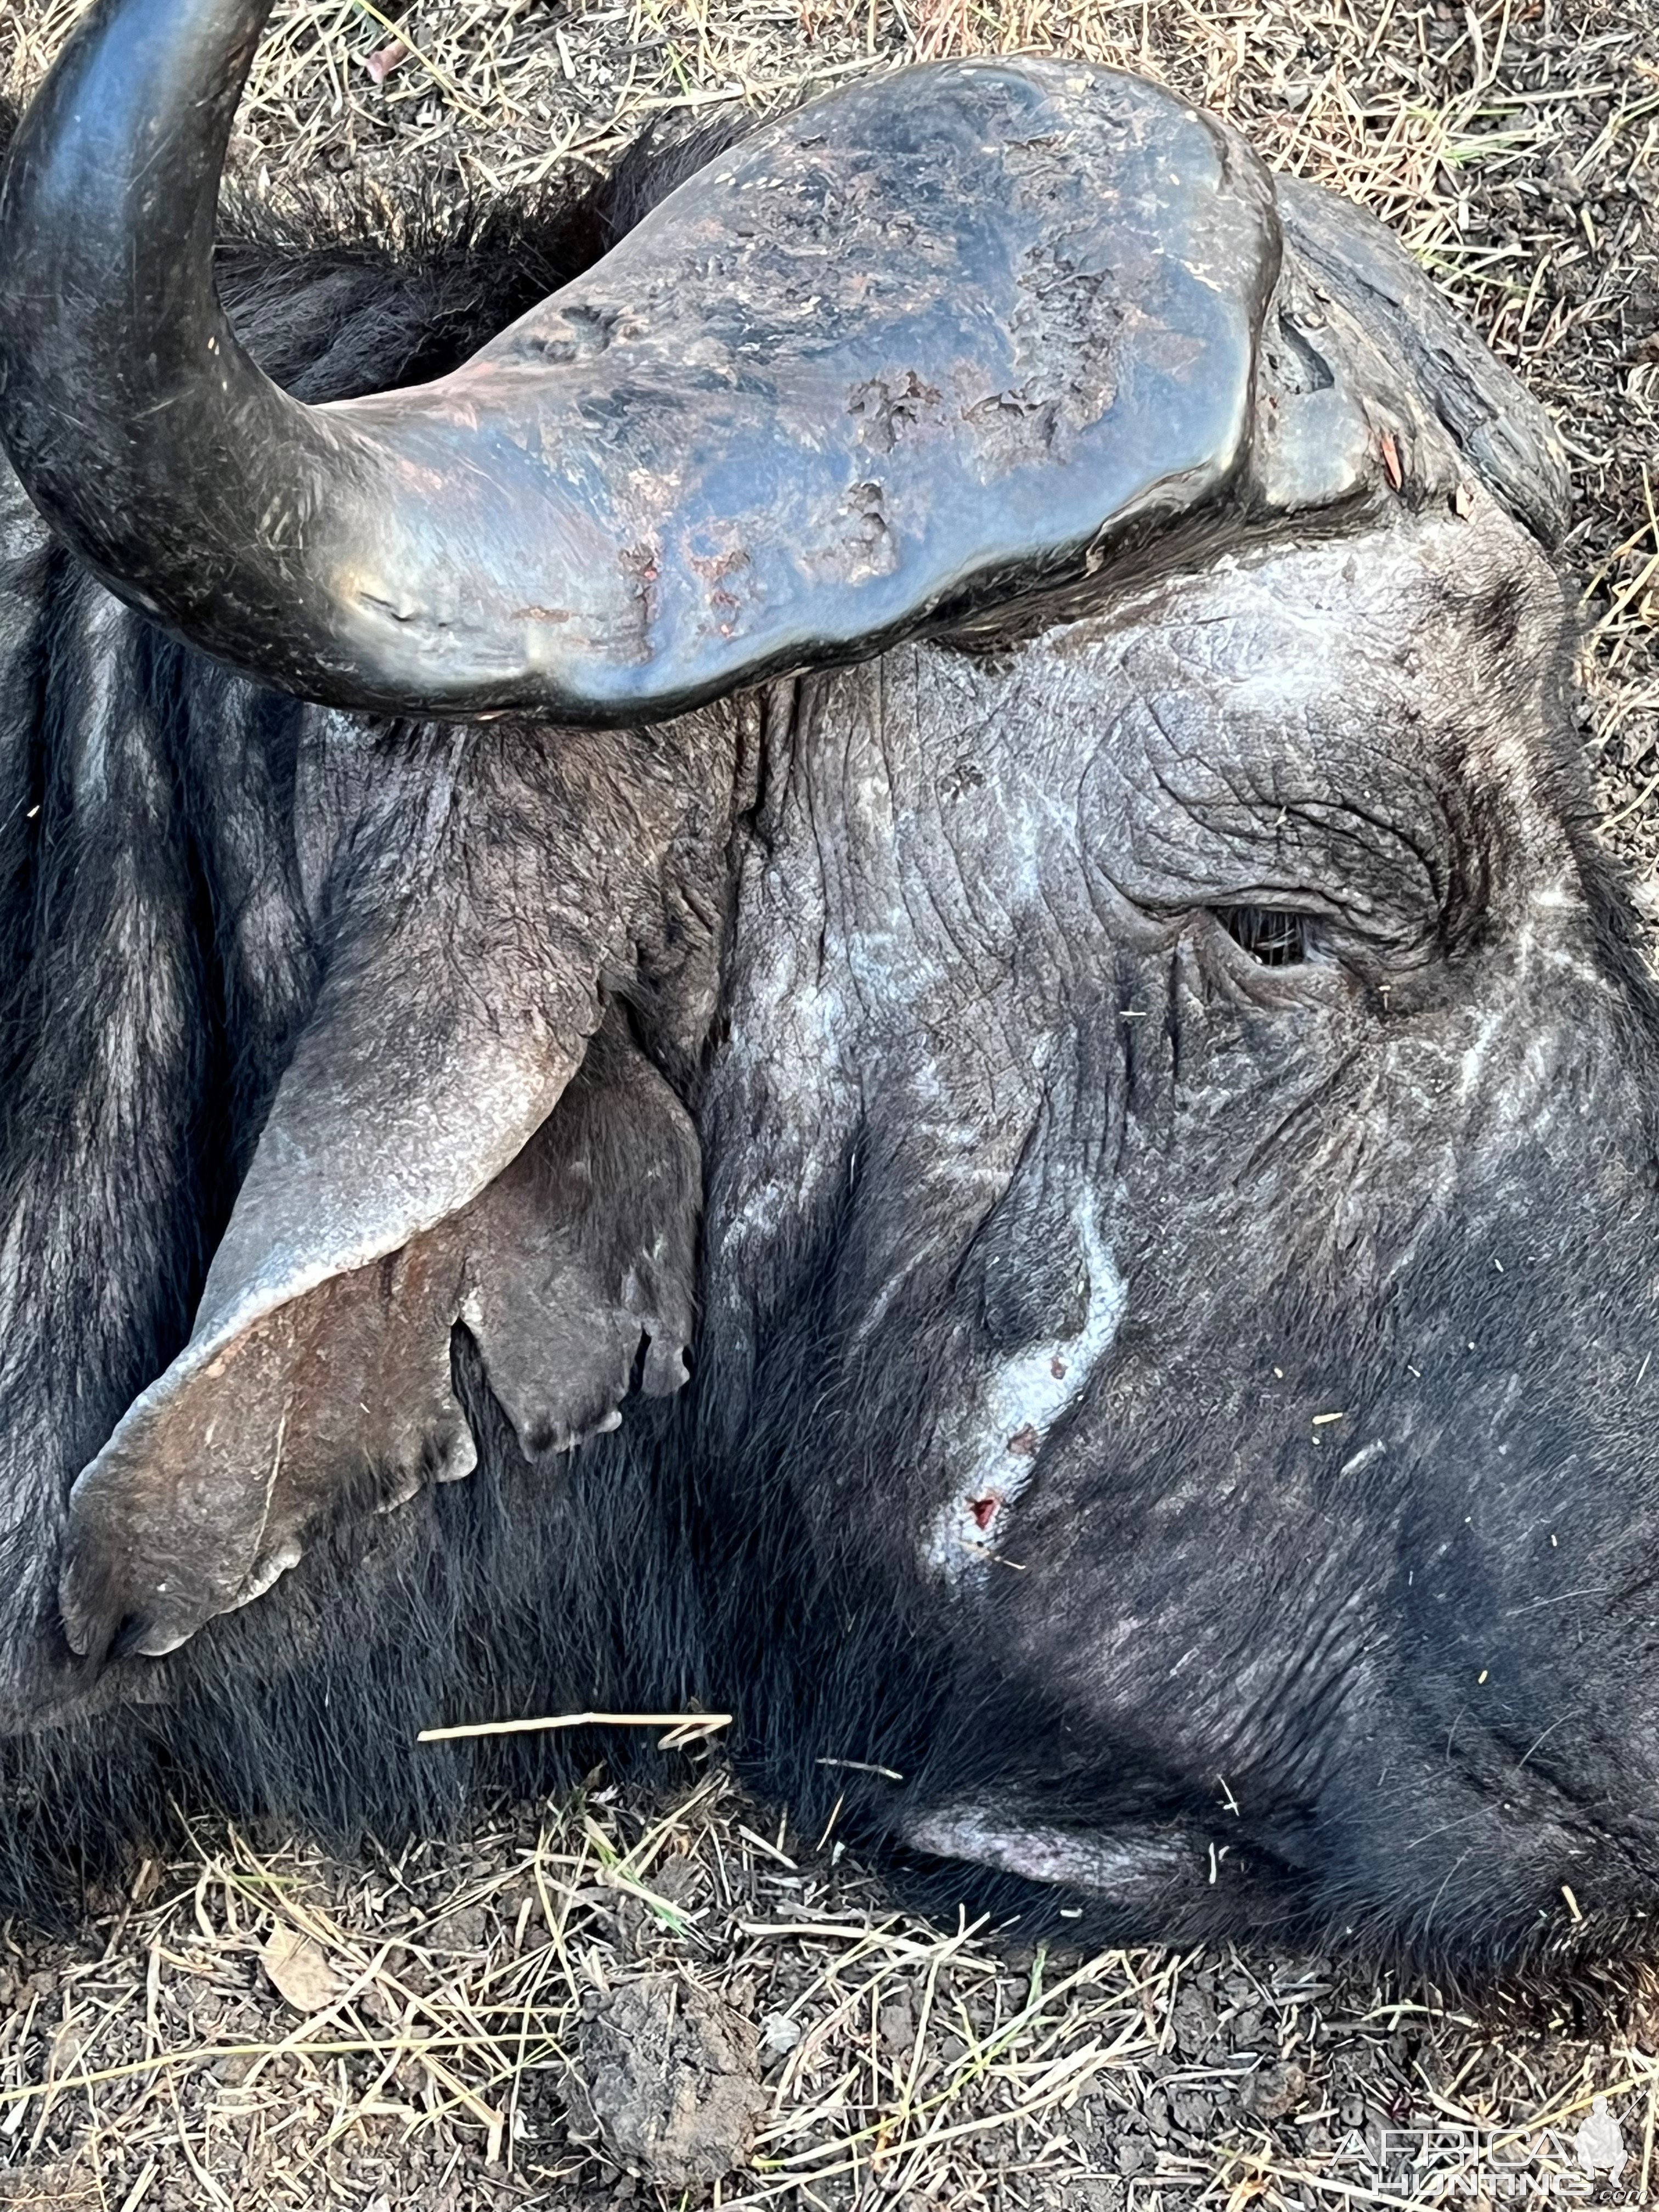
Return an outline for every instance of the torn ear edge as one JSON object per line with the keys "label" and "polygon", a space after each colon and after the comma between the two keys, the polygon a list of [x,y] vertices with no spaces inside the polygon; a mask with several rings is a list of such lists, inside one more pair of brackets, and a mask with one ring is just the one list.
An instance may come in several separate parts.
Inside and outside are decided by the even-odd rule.
{"label": "torn ear edge", "polygon": [[[210,1281],[196,1334],[170,1368],[134,1404],[72,1491],[60,1602],[74,1648],[94,1660],[120,1650],[157,1656],[176,1648],[210,1618],[258,1598],[332,1521],[357,1511],[393,1509],[428,1484],[466,1477],[477,1449],[451,1380],[451,1332],[465,1328],[527,1460],[538,1466],[617,1425],[631,1389],[666,1395],[684,1382],[692,1331],[701,1170],[696,1134],[685,1109],[631,1035],[624,1009],[611,1004],[553,1109],[477,1194],[374,1258],[331,1265],[325,1237],[300,1268],[282,1268],[246,1222],[220,1249],[235,1255],[240,1279]],[[258,1152],[284,1152],[281,1095]]]}

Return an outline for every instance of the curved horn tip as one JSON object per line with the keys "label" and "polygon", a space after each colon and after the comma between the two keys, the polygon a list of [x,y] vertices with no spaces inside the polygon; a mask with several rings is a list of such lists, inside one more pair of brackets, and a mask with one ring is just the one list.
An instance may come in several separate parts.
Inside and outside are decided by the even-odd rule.
{"label": "curved horn tip", "polygon": [[[1164,89],[1094,65],[1030,59],[946,63],[848,86],[763,128],[684,184],[594,268],[435,386],[314,410],[287,401],[241,355],[211,295],[210,240],[217,177],[241,73],[269,0],[103,0],[58,65],[14,156],[0,264],[0,425],[27,488],[103,575],[185,636],[250,673],[338,705],[381,712],[531,711],[554,720],[652,720],[773,672],[868,657],[896,640],[1093,570],[1109,540],[1220,496],[1247,454],[1256,342],[1279,255],[1271,183],[1243,143]],[[126,60],[134,85],[100,118],[70,93]],[[38,318],[28,296],[63,245],[76,272]],[[605,343],[572,346],[573,322]]]}

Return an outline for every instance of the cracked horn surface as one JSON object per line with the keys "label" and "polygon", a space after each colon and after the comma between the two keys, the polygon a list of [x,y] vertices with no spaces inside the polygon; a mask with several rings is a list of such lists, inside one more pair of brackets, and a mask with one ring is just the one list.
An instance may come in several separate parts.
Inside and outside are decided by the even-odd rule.
{"label": "cracked horn surface", "polygon": [[[839,90],[761,130],[684,184],[599,262],[441,381],[312,409],[277,393],[241,352],[214,301],[206,256],[222,147],[264,0],[129,0],[88,18],[19,133],[0,205],[0,430],[30,492],[113,588],[246,672],[335,704],[426,714],[521,708],[558,720],[611,723],[664,716],[771,672],[854,659],[1016,593],[1089,574],[1123,533],[1187,514],[1225,493],[1248,460],[1256,342],[1280,257],[1270,177],[1241,139],[1164,89],[1103,68],[1036,59],[938,64]],[[148,70],[146,99],[177,111],[154,133],[131,83]]]}

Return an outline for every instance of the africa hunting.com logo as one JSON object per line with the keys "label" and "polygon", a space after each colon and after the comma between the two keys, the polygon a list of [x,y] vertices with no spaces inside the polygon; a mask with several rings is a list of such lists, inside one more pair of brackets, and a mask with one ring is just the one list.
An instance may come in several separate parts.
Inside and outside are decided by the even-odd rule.
{"label": "africa hunting.com logo", "polygon": [[1318,2171],[1295,2172],[1246,2156],[1256,2171],[1223,2176],[1232,2184],[1228,2212],[1254,2212],[1259,2200],[1273,2201],[1273,2185],[1294,2181],[1303,2187],[1304,2202],[1330,2202],[1326,2191],[1354,2203],[1416,2208],[1466,2203],[1479,2207],[1595,2203],[1621,2207],[1644,2201],[1650,2145],[1644,2141],[1643,2160],[1633,2161],[1607,2096],[1598,2093],[1577,2123],[1502,2124],[1438,2115],[1407,2124],[1374,2124],[1349,2130],[1318,2158]]}
{"label": "africa hunting.com logo", "polygon": [[1604,2183],[1617,2186],[1632,2166],[1620,2126],[1605,2096],[1598,2094],[1576,2127],[1489,2127],[1447,2117],[1352,2135],[1337,2151],[1370,2168],[1382,2184],[1419,2199],[1430,2188],[1444,2202],[1528,2203],[1586,2200]]}

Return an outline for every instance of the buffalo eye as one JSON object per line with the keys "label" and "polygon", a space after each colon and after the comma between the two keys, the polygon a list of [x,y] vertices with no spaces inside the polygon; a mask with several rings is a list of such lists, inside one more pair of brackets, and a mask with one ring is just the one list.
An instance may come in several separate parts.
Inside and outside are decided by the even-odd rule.
{"label": "buffalo eye", "polygon": [[1310,957],[1310,917],[1296,911],[1255,906],[1237,906],[1217,909],[1217,918],[1230,935],[1258,963],[1267,968],[1282,968],[1301,964]]}

